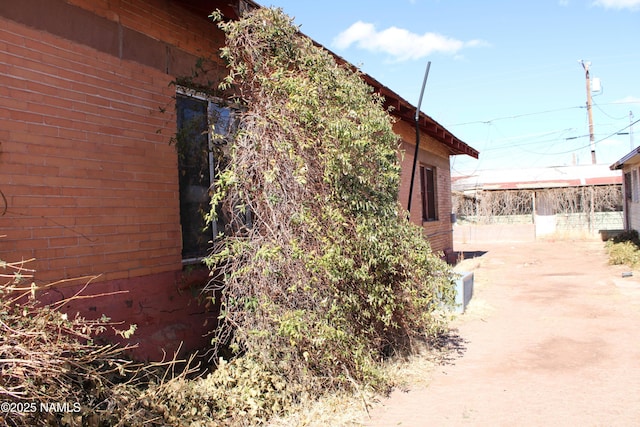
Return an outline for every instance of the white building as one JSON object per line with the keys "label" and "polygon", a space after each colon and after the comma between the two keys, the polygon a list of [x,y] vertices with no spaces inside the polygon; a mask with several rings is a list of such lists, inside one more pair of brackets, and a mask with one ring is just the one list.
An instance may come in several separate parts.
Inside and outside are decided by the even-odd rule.
{"label": "white building", "polygon": [[622,174],[624,201],[623,205],[624,227],[627,230],[635,230],[640,232],[640,183],[639,179],[640,157],[640,147],[637,147],[612,165],[609,168],[613,171],[622,170]]}

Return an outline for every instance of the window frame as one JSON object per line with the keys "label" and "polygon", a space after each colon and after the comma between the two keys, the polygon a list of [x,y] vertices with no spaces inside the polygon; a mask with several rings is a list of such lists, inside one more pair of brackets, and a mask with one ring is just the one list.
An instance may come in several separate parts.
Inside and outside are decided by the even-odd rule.
{"label": "window frame", "polygon": [[[237,122],[237,115],[240,109],[236,106],[220,98],[203,93],[199,91],[181,86],[176,86],[176,109],[177,107],[177,98],[180,96],[200,101],[206,102],[207,120],[207,158],[209,177],[208,189],[210,201],[211,188],[215,181],[216,165],[216,159],[214,156],[214,140],[213,133],[216,133],[214,124],[210,122],[216,106],[223,110],[228,109],[229,113],[229,127],[235,126],[232,124]],[[182,215],[182,209],[180,213],[181,241],[181,249],[182,265],[199,264],[206,255],[186,257],[184,255],[184,234]],[[223,230],[220,229],[218,222],[212,222],[210,225],[211,235],[210,237],[212,242]],[[179,112],[176,110],[176,131],[181,131],[178,127]],[[179,188],[179,196],[181,204],[183,195]],[[229,137],[227,136],[233,132],[228,132],[223,138]]]}
{"label": "window frame", "polygon": [[632,173],[630,169],[628,172],[624,172],[624,196],[627,201],[632,202],[633,200],[633,194]]}
{"label": "window frame", "polygon": [[638,168],[633,168],[631,172],[632,190],[631,194],[633,203],[638,203],[640,200],[640,179],[639,175]]}
{"label": "window frame", "polygon": [[421,197],[422,219],[423,222],[432,222],[439,221],[438,208],[437,172],[437,168],[435,166],[424,164],[420,164],[419,170],[420,176],[420,189]]}

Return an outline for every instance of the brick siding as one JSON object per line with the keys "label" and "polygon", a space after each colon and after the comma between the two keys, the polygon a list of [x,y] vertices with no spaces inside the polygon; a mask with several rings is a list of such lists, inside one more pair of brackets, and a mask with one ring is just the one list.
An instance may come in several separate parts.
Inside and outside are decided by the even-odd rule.
{"label": "brick siding", "polygon": [[48,280],[86,275],[102,274],[102,281],[180,269],[180,238],[175,149],[167,143],[176,129],[172,106],[175,89],[169,86],[170,76],[132,62],[126,62],[83,46],[4,20],[0,30],[0,63],[4,64],[0,89],[1,126],[3,133],[0,161],[1,190],[7,200],[7,213],[0,218],[0,227],[7,231],[0,247],[0,258],[37,257],[38,279]]}
{"label": "brick siding", "polygon": [[[68,312],[97,318],[104,313],[115,320],[139,325],[132,341],[142,344],[132,354],[139,359],[160,359],[165,349],[170,356],[184,340],[183,352],[207,344],[203,334],[215,324],[215,315],[206,328],[202,326],[210,315],[192,296],[191,287],[207,279],[200,275],[190,276],[182,271],[178,176],[176,149],[168,143],[176,131],[174,75],[190,72],[197,57],[219,45],[221,34],[215,25],[165,1],[97,1],[27,0],[15,6],[0,5],[0,189],[2,193],[0,214],[0,260],[9,261],[37,258],[29,267],[36,269],[36,283],[96,275],[86,295],[127,291],[125,295],[73,301],[65,306]],[[46,302],[71,297],[86,284],[86,279],[67,281],[41,295]],[[76,20],[61,26],[43,9],[33,16],[23,13],[35,4],[69,13]],[[148,47],[152,54],[132,55]],[[88,12],[69,3],[85,6]]]}
{"label": "brick siding", "polygon": [[[436,189],[438,221],[422,222],[420,184],[419,175],[416,175],[412,196],[411,221],[423,227],[426,236],[430,242],[432,250],[447,255],[453,251],[453,240],[451,218],[452,205],[451,196],[451,186],[449,154],[446,148],[429,136],[422,134],[420,140],[420,147],[417,168],[421,164],[432,166],[436,168],[437,189]],[[394,125],[394,131],[403,138],[400,149],[401,169],[401,185],[399,195],[401,205],[406,208],[408,200],[412,168],[415,150],[415,129],[405,122],[398,121]]]}

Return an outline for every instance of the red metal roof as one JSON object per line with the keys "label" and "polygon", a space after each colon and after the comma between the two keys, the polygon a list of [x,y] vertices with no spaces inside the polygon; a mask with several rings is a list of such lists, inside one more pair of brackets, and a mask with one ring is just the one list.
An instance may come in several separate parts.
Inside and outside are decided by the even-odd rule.
{"label": "red metal roof", "polygon": [[566,166],[535,168],[484,170],[477,171],[470,175],[462,176],[452,176],[452,188],[457,191],[476,190],[504,190],[549,188],[620,184],[622,183],[622,175],[616,171],[611,171],[607,165],[578,165],[576,166]]}

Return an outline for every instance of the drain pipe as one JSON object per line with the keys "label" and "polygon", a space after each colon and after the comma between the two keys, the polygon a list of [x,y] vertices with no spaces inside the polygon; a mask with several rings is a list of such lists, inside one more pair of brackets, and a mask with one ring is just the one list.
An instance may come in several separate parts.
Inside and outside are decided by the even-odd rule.
{"label": "drain pipe", "polygon": [[419,121],[420,108],[426,84],[430,68],[431,62],[432,61],[428,61],[423,81],[418,103],[416,110],[414,119],[415,123],[416,131],[416,144],[413,162],[412,172],[411,176],[409,194],[408,205],[407,209],[410,214],[410,210],[411,212],[412,197],[415,178],[415,173],[418,159],[420,138]]}

